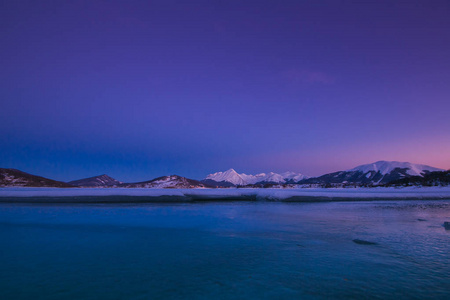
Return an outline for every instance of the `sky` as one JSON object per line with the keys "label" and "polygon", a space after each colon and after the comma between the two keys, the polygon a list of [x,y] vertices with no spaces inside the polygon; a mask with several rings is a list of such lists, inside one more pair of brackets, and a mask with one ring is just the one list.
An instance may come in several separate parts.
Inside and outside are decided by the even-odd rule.
{"label": "sky", "polygon": [[58,180],[66,181],[103,174],[128,182],[148,180],[160,176],[174,174],[200,179],[211,173],[231,168],[246,173],[293,171],[315,176],[381,160],[406,161],[450,169],[450,1],[406,1],[212,1],[9,1],[0,1],[0,167],[17,169]]}

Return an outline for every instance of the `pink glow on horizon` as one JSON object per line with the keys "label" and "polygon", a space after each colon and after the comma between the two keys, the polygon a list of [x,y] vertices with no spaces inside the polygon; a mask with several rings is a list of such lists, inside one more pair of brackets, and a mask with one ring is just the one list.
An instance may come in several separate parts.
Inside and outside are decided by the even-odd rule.
{"label": "pink glow on horizon", "polygon": [[382,160],[408,162],[427,165],[446,170],[450,170],[450,141],[445,141],[441,139],[434,141],[430,139],[412,140],[392,142],[388,147],[381,144],[361,143],[349,146],[337,145],[324,149],[320,149],[313,152],[305,150],[291,151],[261,155],[257,157],[249,158],[249,164],[244,166],[250,168],[254,164],[264,165],[265,170],[276,171],[280,172],[285,171],[295,171],[310,176],[318,176],[327,173],[351,169],[359,165],[366,164]]}

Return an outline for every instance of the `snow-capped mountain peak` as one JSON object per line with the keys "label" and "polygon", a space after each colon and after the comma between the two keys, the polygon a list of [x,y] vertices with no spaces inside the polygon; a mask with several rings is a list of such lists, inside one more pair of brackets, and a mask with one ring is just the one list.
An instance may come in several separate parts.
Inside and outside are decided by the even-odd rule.
{"label": "snow-capped mountain peak", "polygon": [[426,171],[432,172],[435,171],[443,171],[442,169],[420,164],[415,164],[407,162],[389,161],[378,161],[371,164],[361,165],[347,171],[350,172],[355,171],[359,171],[363,173],[371,172],[372,171],[376,173],[379,172],[383,175],[390,174],[393,170],[397,169],[407,169],[406,172],[408,175],[415,176],[420,176]]}
{"label": "snow-capped mountain peak", "polygon": [[[217,182],[223,182],[221,181],[229,182],[235,185],[245,185],[247,184],[246,180],[243,179],[241,175],[237,173],[234,169],[230,169],[224,172],[217,172],[213,174],[208,175],[206,178]],[[244,175],[246,174],[241,174]]]}

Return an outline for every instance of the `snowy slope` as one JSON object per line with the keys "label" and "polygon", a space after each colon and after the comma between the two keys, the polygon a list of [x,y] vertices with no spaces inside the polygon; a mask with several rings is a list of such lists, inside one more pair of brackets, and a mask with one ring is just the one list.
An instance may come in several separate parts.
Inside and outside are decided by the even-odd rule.
{"label": "snowy slope", "polygon": [[285,172],[280,175],[287,181],[296,182],[298,182],[302,180],[307,179],[308,177],[302,174],[293,172]]}
{"label": "snowy slope", "polygon": [[407,169],[406,172],[408,175],[415,176],[422,176],[426,171],[430,172],[437,171],[444,171],[441,169],[425,165],[419,164],[415,164],[407,162],[389,161],[378,161],[371,164],[361,165],[347,171],[351,172],[352,171],[359,171],[365,174],[371,171],[379,172],[383,175],[389,174],[393,171],[398,168],[403,169]]}
{"label": "snowy slope", "polygon": [[85,187],[108,187],[118,185],[123,183],[105,174],[97,176],[68,182],[70,183],[69,184],[76,186]]}

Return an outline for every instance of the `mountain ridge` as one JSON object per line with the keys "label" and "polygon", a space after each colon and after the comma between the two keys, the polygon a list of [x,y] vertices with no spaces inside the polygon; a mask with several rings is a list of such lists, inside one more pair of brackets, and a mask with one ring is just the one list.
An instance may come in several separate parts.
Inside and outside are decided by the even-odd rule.
{"label": "mountain ridge", "polygon": [[389,187],[390,186],[450,186],[450,170],[446,171],[436,171],[428,173],[423,176],[413,176],[404,178],[387,183],[385,186]]}
{"label": "mountain ridge", "polygon": [[445,170],[426,165],[409,163],[410,162],[386,161],[378,161],[370,164],[360,165],[351,169],[330,173],[300,181],[299,184],[339,185],[351,184],[364,185],[381,185],[393,181],[413,176],[423,177],[427,173]]}

